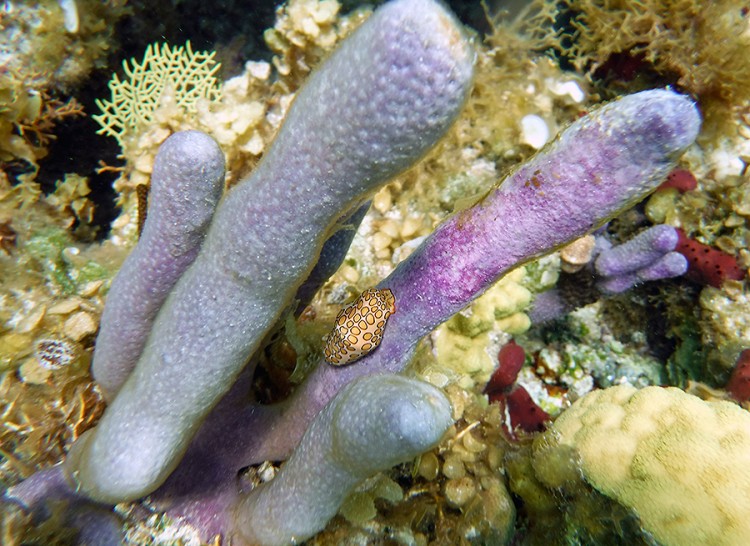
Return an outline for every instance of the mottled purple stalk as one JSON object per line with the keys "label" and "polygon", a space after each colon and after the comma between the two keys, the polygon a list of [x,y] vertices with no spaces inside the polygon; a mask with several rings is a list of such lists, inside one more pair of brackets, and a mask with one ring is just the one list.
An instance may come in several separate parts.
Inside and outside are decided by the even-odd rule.
{"label": "mottled purple stalk", "polygon": [[668,90],[652,90],[631,95],[609,103],[577,121],[562,133],[555,142],[518,169],[474,206],[458,213],[439,226],[429,238],[377,286],[391,289],[396,299],[397,312],[390,318],[380,347],[353,365],[340,368],[321,363],[286,405],[278,420],[252,456],[252,461],[286,458],[313,417],[342,386],[365,374],[400,371],[406,365],[420,339],[441,323],[463,308],[511,269],[558,248],[592,231],[619,213],[641,200],[660,184],[698,134],[701,119],[693,100]]}
{"label": "mottled purple stalk", "polygon": [[378,187],[416,161],[443,135],[461,109],[471,83],[475,53],[452,16],[432,0],[397,0],[380,8],[316,70],[296,97],[277,136],[253,174],[226,194],[215,214],[199,256],[181,278],[160,311],[139,362],[95,429],[84,434],[69,451],[65,467],[82,492],[98,501],[114,503],[138,498],[156,489],[177,466],[198,427],[237,378],[248,359],[277,320],[311,270],[339,218],[363,202]]}
{"label": "mottled purple stalk", "polygon": [[100,324],[92,366],[92,374],[108,399],[113,398],[132,371],[140,356],[159,310],[178,279],[195,260],[224,187],[224,156],[218,145],[209,135],[196,131],[186,131],[174,134],[163,143],[156,156],[151,179],[150,201],[147,219],[140,239],[112,282]]}

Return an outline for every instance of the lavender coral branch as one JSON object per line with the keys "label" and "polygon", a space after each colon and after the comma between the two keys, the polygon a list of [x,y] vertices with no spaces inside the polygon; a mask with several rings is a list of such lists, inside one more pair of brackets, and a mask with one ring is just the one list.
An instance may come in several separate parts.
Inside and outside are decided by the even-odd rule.
{"label": "lavender coral branch", "polygon": [[596,272],[603,277],[596,285],[605,293],[612,294],[624,292],[640,282],[674,277],[682,275],[687,271],[688,263],[683,255],[674,251],[679,237],[676,228],[666,225],[657,225],[646,230],[624,243],[602,251],[595,261]]}
{"label": "lavender coral branch", "polygon": [[253,452],[253,460],[284,458],[312,418],[341,387],[357,377],[373,373],[397,372],[406,365],[418,341],[439,324],[463,308],[509,270],[586,234],[643,198],[661,183],[679,157],[698,135],[701,119],[694,103],[689,98],[667,90],[652,90],[630,95],[608,104],[577,121],[560,135],[556,141],[515,172],[474,206],[457,214],[439,226],[433,234],[378,287],[391,289],[396,299],[397,312],[391,316],[380,347],[352,366],[337,369],[321,363],[280,414],[278,421],[269,425],[272,431]]}
{"label": "lavender coral branch", "polygon": [[574,274],[562,276],[556,287],[537,295],[529,312],[529,317],[533,323],[540,324],[556,319],[582,306],[594,302],[603,295],[612,295],[622,293],[643,282],[670,278],[684,275],[689,265],[683,255],[675,251],[678,240],[678,234],[676,228],[666,225],[657,225],[647,229],[626,242],[614,247],[604,234],[597,235],[593,255],[595,261],[586,265],[582,271]]}
{"label": "lavender coral branch", "polygon": [[375,473],[411,459],[436,445],[452,422],[450,404],[442,392],[428,384],[399,376],[380,375],[361,379],[346,386],[313,421],[295,452],[272,481],[252,491],[238,506],[236,526],[238,533],[233,539],[266,546],[298,543],[322,529],[335,514],[346,497],[358,484]]}
{"label": "lavender coral branch", "polygon": [[430,0],[397,0],[380,8],[315,72],[297,96],[274,143],[251,177],[230,191],[218,208],[199,256],[182,277],[160,311],[139,362],[96,428],[80,438],[69,453],[65,468],[82,492],[97,500],[112,503],[138,498],[154,490],[175,468],[200,423],[236,379],[246,361],[287,306],[313,266],[338,217],[362,203],[369,193],[424,154],[450,125],[462,106],[471,82],[474,54],[451,14]]}
{"label": "lavender coral branch", "polygon": [[93,376],[108,398],[112,398],[124,383],[138,361],[158,311],[178,279],[195,260],[224,187],[224,156],[218,145],[209,135],[196,131],[186,131],[171,135],[160,148],[154,163],[147,220],[141,238],[113,280],[100,325],[92,367]]}

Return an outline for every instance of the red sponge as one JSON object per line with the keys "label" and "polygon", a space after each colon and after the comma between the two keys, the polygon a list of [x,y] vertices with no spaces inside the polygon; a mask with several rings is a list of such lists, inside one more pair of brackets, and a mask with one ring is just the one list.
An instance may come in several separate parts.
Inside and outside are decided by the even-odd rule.
{"label": "red sponge", "polygon": [[688,261],[688,271],[685,275],[693,281],[703,285],[708,285],[719,288],[726,279],[741,280],[746,275],[746,271],[740,267],[735,257],[727,253],[689,238],[684,231],[678,228],[679,239],[675,250],[683,255]]}
{"label": "red sponge", "polygon": [[494,372],[484,390],[488,397],[490,402],[499,402],[508,414],[509,426],[503,427],[511,438],[516,438],[515,430],[519,429],[527,433],[532,433],[544,430],[546,422],[550,421],[550,416],[536,404],[523,386],[514,384],[525,361],[525,350],[514,341],[510,341],[499,351],[499,368]]}
{"label": "red sponge", "polygon": [[730,378],[725,388],[732,398],[740,402],[744,402],[750,400],[750,349],[744,349],[741,353],[737,361]]}
{"label": "red sponge", "polygon": [[502,347],[498,354],[499,365],[497,369],[492,375],[483,392],[489,395],[491,400],[493,395],[502,393],[508,390],[515,382],[525,360],[525,350],[512,340]]}
{"label": "red sponge", "polygon": [[682,193],[696,189],[697,185],[697,181],[694,175],[689,170],[678,168],[672,170],[665,181],[660,185],[658,189],[676,188],[680,192]]}

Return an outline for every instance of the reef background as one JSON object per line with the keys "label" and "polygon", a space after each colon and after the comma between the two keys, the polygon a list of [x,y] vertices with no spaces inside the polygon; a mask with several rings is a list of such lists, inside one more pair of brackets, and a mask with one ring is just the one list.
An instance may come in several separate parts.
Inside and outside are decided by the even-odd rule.
{"label": "reef background", "polygon": [[[370,13],[371,9],[329,0],[293,0],[275,9],[270,3],[246,18],[238,2],[226,2],[210,14],[194,2],[163,3],[151,8],[140,2],[78,0],[76,28],[70,23],[70,3],[8,4],[0,19],[0,284],[0,478],[4,487],[61,460],[69,445],[96,422],[105,405],[87,370],[108,285],[136,240],[155,151],[171,132],[191,128],[208,132],[221,144],[228,161],[227,187],[251,171],[275,133],[297,89],[314,66]],[[421,163],[377,193],[344,264],[295,324],[292,320],[268,348],[256,378],[256,396],[268,402],[283,398],[308,371],[339,308],[386,275],[445,217],[477,200],[500,178],[593,105],[641,89],[670,86],[697,99],[706,120],[699,140],[680,164],[698,182],[694,190],[664,189],[608,225],[608,237],[619,242],[652,223],[669,223],[749,268],[750,173],[750,17],[745,2],[535,0],[512,14],[475,5],[457,6],[459,14],[476,26],[479,57],[474,91],[461,117],[443,141]],[[708,400],[729,398],[723,389],[742,351],[750,346],[750,307],[745,278],[706,285],[683,278],[646,284],[617,297],[602,298],[549,325],[533,326],[526,313],[536,294],[556,285],[570,257],[563,251],[518,269],[424,341],[409,373],[444,389],[452,401],[456,424],[439,448],[368,483],[312,543],[456,544],[461,543],[647,544],[653,532],[634,516],[633,503],[584,479],[558,487],[549,476],[567,472],[569,464],[541,459],[539,435],[506,433],[506,415],[481,392],[498,363],[497,351],[513,337],[526,349],[527,363],[519,378],[538,405],[553,417],[593,389],[621,385],[673,385]],[[132,544],[194,544],[190,529],[150,513],[147,503],[122,506]],[[12,506],[3,506],[3,544],[72,542],[74,534],[52,518],[38,527]],[[138,84],[149,74],[164,83],[157,92]],[[137,90],[138,101],[114,100],[116,91]],[[210,77],[198,97],[180,94]],[[120,84],[107,87],[114,70]]]}

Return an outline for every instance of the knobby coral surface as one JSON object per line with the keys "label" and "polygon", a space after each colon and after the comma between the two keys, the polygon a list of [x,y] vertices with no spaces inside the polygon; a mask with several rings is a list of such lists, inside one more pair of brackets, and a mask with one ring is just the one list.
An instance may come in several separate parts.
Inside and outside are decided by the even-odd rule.
{"label": "knobby coral surface", "polygon": [[[241,459],[246,463],[287,454],[317,412],[355,377],[381,371],[396,372],[405,366],[419,338],[468,303],[513,266],[585,234],[659,184],[681,152],[694,140],[701,121],[690,99],[668,91],[652,91],[626,97],[604,107],[570,127],[553,146],[522,167],[482,201],[447,221],[390,276],[379,284],[394,294],[398,311],[392,316],[380,347],[355,365],[341,368],[320,365],[282,411],[260,423],[260,408],[241,409],[242,397],[233,392],[208,418],[179,470],[155,497],[211,532],[227,532],[227,513],[217,517],[217,510],[229,510],[237,501],[233,477]],[[134,487],[143,487],[142,466],[148,455],[143,443],[138,454],[126,455],[132,440],[118,432],[119,426],[107,428],[107,415],[93,434],[104,432],[111,443],[110,452],[97,451],[85,442],[75,447],[67,463],[81,490],[101,501],[131,495]],[[212,470],[225,475],[214,479],[205,472],[205,447],[227,442],[215,436],[230,431],[240,440],[228,451],[213,453],[217,459]],[[108,459],[116,462],[120,478],[113,480],[111,471],[98,480],[92,469],[105,468]],[[583,181],[591,186],[587,202],[581,202],[574,188]],[[134,459],[136,473],[134,482],[126,474],[123,456]],[[144,428],[133,413],[125,418],[123,431],[137,422],[139,433]],[[154,374],[139,379],[138,368],[128,381],[155,382]],[[21,500],[34,485],[34,481],[15,490]],[[161,337],[152,342],[159,354],[167,354]],[[208,479],[214,484],[212,490],[190,487]],[[177,407],[165,407],[161,396],[160,410],[168,410],[184,420]],[[190,384],[190,370],[181,368],[182,382]],[[180,441],[187,443],[191,432],[188,428]],[[123,398],[120,392],[108,412]],[[91,457],[100,452],[102,460]]]}
{"label": "knobby coral surface", "polygon": [[[451,124],[461,107],[471,81],[474,53],[449,13],[428,1],[415,0],[389,3],[354,33],[315,73],[295,101],[273,145],[251,177],[231,190],[218,207],[200,254],[179,281],[161,311],[136,368],[109,407],[98,427],[73,447],[67,466],[82,490],[97,499],[109,502],[135,499],[156,489],[176,466],[198,426],[230,386],[309,273],[326,238],[334,232],[337,219],[359,205],[368,194],[423,155]],[[134,430],[133,421],[144,425]]]}
{"label": "knobby coral surface", "polygon": [[582,470],[584,479],[604,494],[617,499],[634,510],[643,525],[660,543],[669,546],[701,544],[740,545],[750,532],[747,516],[750,504],[745,492],[750,484],[748,468],[750,453],[750,415],[736,405],[725,401],[705,402],[676,388],[648,387],[639,391],[628,384],[593,392],[578,401],[556,421],[549,431],[534,441],[534,464],[538,477],[548,486],[564,490],[575,487],[577,468]]}

